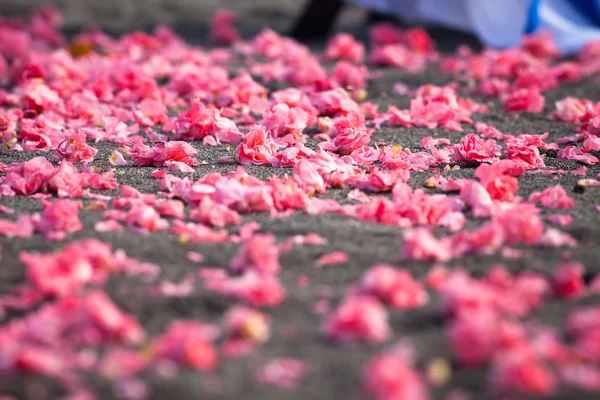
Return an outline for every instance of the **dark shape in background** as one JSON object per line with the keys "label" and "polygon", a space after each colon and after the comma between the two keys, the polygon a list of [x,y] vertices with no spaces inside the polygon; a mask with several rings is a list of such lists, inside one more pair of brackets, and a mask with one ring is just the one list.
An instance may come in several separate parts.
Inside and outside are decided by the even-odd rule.
{"label": "dark shape in background", "polygon": [[[0,0],[0,15],[7,17],[24,17],[43,5],[53,5],[60,10],[64,18],[63,30],[68,34],[73,34],[85,27],[98,26],[111,34],[116,35],[135,30],[149,31],[158,24],[167,24],[191,43],[208,44],[209,23],[217,8],[227,8],[234,12],[237,17],[235,24],[246,38],[258,33],[261,29],[268,27],[283,34],[289,34],[297,27],[298,23],[309,3],[317,3],[318,12],[307,17],[306,21],[314,28],[319,25],[312,15],[327,16],[327,8],[330,14],[336,15],[333,31],[349,31],[362,40],[367,40],[368,22],[378,22],[390,18],[349,5],[342,5],[339,0],[205,0],[52,0]],[[457,43],[466,43],[475,47],[479,46],[477,39],[470,35],[442,28],[432,28],[428,30],[442,50],[453,50]],[[300,39],[304,41],[319,42],[313,35],[305,35]],[[328,7],[323,7],[328,3],[333,3]]]}

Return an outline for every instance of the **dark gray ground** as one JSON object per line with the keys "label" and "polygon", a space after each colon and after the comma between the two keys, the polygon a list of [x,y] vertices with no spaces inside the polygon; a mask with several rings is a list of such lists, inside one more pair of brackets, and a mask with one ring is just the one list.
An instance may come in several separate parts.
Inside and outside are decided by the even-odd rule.
{"label": "dark gray ground", "polygon": [[[361,222],[340,216],[311,216],[297,213],[286,219],[272,219],[266,214],[244,216],[244,223],[255,219],[264,231],[273,232],[280,242],[293,235],[316,232],[328,239],[329,245],[298,247],[283,255],[281,279],[289,295],[282,305],[268,312],[273,318],[273,338],[248,358],[223,361],[214,375],[183,370],[175,379],[148,378],[153,399],[238,399],[256,400],[285,399],[361,399],[359,383],[363,366],[372,355],[389,345],[342,348],[324,342],[319,335],[320,317],[312,312],[313,303],[320,298],[320,284],[333,287],[333,302],[339,301],[349,283],[358,279],[367,268],[379,261],[410,268],[419,278],[427,273],[429,264],[393,262],[401,248],[401,229]],[[126,231],[119,233],[96,233],[92,226],[102,218],[99,213],[84,211],[80,214],[85,230],[69,236],[66,242],[89,237],[96,237],[126,251],[128,255],[161,265],[162,278],[177,281],[199,268],[184,256],[190,249],[206,256],[205,266],[225,266],[238,249],[234,244],[181,245],[175,235],[164,232],[141,238]],[[171,320],[182,318],[217,321],[232,302],[203,291],[199,280],[192,296],[185,298],[147,297],[148,285],[137,279],[116,276],[107,284],[107,291],[118,305],[137,316],[150,334],[160,333]],[[567,212],[573,216],[573,224],[564,230],[581,242],[573,251],[573,258],[586,266],[589,276],[600,272],[599,257],[600,213],[594,209],[599,202],[600,188],[589,188],[582,193],[573,193],[573,187],[581,177],[572,175],[545,176],[537,174],[520,177],[518,195],[525,196],[560,182],[575,201],[575,207]],[[423,366],[436,357],[450,358],[450,354],[444,340],[441,323],[436,313],[438,298],[431,291],[432,301],[425,307],[415,311],[390,311],[391,324],[396,338],[411,338],[417,346],[419,365]],[[311,371],[296,390],[286,392],[257,384],[253,378],[255,368],[273,358],[288,356],[303,359],[310,363]],[[496,256],[473,256],[451,263],[456,266],[463,266],[475,274],[483,274],[495,263],[504,263],[513,271],[533,270],[548,274],[557,263],[562,250],[528,248],[523,259],[515,261]],[[548,141],[574,133],[574,126],[550,121],[542,114],[522,114],[519,119],[499,112],[496,104],[492,113],[475,117],[509,134],[551,132]],[[0,266],[0,293],[5,293],[16,284],[25,282],[24,268],[18,261],[18,253],[24,250],[51,251],[56,245],[36,237],[32,239],[0,239],[4,258]],[[408,98],[392,94],[391,86],[400,80],[413,89],[424,83],[444,83],[450,79],[432,68],[423,74],[413,75],[389,70],[368,88],[373,101],[385,90],[391,94],[386,100],[376,100],[381,104],[407,105]],[[454,389],[463,390],[475,399],[489,399],[486,383],[486,371],[482,369],[454,369],[450,383],[434,391],[435,397],[442,399]],[[415,148],[423,137],[434,134],[455,140],[465,135],[436,130],[397,128],[383,128],[373,139]],[[599,296],[569,302],[548,300],[534,316],[545,324],[562,327],[568,312],[578,306],[598,302]],[[0,379],[0,392],[28,399],[42,386],[48,388],[51,398],[61,393],[53,385],[28,377],[9,381]],[[151,168],[120,167],[118,181],[146,192],[157,193],[159,182],[150,176]],[[547,94],[546,111],[550,112],[555,101],[568,95],[600,100],[598,85],[592,81],[564,86]],[[200,151],[198,158],[210,164],[196,168],[198,178],[207,172],[234,170],[237,166],[216,165],[219,157],[228,152],[223,148],[204,147],[194,144]],[[348,252],[351,261],[343,265],[317,269],[312,266],[319,256],[337,250]],[[39,200],[17,197],[0,199],[0,204],[28,213],[42,210]],[[435,30],[434,36],[447,50],[466,40],[461,34]],[[557,160],[555,152],[548,151],[546,161],[547,165],[572,170],[582,166],[574,162]],[[251,167],[249,172],[263,179],[286,172],[266,167]],[[4,153],[0,154],[0,162],[24,161],[35,156],[31,153]],[[103,399],[116,396],[110,386],[91,377]],[[101,166],[114,146],[98,143],[97,165]],[[555,399],[582,398],[596,399],[596,395],[563,391]],[[194,41],[199,39],[198,32],[207,32],[203,27],[186,26],[182,31]],[[410,183],[419,188],[429,174],[414,173]],[[205,383],[220,380],[221,390],[217,392],[207,391]],[[454,177],[473,177],[472,168],[449,173]],[[310,284],[305,288],[298,287],[295,280],[301,275],[309,276]],[[326,194],[340,200],[345,198],[347,191],[334,189]],[[285,334],[291,327],[297,330],[296,338],[288,339]],[[587,176],[595,177],[600,168],[591,167]],[[257,24],[246,29],[253,33]],[[355,28],[363,35],[365,29]]]}

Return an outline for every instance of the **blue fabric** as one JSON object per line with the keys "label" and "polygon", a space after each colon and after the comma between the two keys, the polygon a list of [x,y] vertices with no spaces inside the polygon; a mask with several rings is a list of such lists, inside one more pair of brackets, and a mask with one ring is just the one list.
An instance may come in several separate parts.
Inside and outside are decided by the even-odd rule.
{"label": "blue fabric", "polygon": [[597,24],[600,24],[600,0],[570,0],[570,3],[580,10],[583,14],[592,20]]}
{"label": "blue fabric", "polygon": [[[525,29],[525,33],[528,34],[534,33],[537,29],[539,25],[540,21],[539,14],[539,7],[542,0],[532,0],[530,5],[527,24]],[[582,0],[585,1],[587,0]]]}

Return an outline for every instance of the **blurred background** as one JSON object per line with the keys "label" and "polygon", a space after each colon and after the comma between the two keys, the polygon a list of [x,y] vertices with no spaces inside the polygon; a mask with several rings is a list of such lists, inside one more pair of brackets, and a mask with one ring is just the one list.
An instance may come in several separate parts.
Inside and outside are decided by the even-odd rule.
{"label": "blurred background", "polygon": [[[40,6],[51,5],[60,10],[64,17],[63,32],[68,35],[79,32],[80,28],[98,26],[110,34],[117,35],[135,30],[150,30],[158,24],[167,24],[191,44],[207,44],[210,21],[217,9],[225,8],[234,12],[236,16],[234,23],[244,38],[249,38],[267,27],[286,35],[290,32],[307,5],[308,0],[0,0],[0,15],[8,17],[24,17]],[[367,10],[347,4],[337,16],[333,31],[345,31],[351,33],[360,40],[367,41],[368,37]],[[480,44],[474,36],[456,31],[430,26],[428,32],[436,42],[438,50],[454,51],[459,43],[465,43],[475,48],[479,48]],[[324,39],[311,43],[317,49],[324,45]]]}
{"label": "blurred background", "polygon": [[[195,27],[202,30],[218,8],[226,8],[232,10],[237,16],[236,25],[241,24],[245,31],[251,33],[267,25],[279,31],[286,31],[292,23],[293,19],[299,15],[304,6],[304,0],[53,0],[0,0],[0,14],[6,16],[25,16],[38,6],[49,4],[54,5],[63,13],[65,21],[65,29],[74,30],[83,26],[98,25],[111,32],[116,33],[138,29],[145,29],[157,24],[168,24],[186,31]],[[364,12],[352,7],[346,7],[339,19],[340,24],[356,22]]]}

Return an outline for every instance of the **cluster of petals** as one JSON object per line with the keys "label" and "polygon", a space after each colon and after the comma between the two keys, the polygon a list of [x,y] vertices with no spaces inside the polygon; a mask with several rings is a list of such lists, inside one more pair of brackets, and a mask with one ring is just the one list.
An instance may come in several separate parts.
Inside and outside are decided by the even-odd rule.
{"label": "cluster of petals", "polygon": [[515,276],[498,266],[490,271],[485,279],[480,280],[470,277],[463,271],[454,272],[446,278],[440,289],[443,306],[450,318],[446,329],[446,334],[455,356],[461,364],[468,366],[492,365],[489,382],[493,391],[508,394],[550,395],[556,390],[556,378],[545,359],[545,354],[536,348],[536,339],[525,325],[509,318],[527,315],[539,306],[542,299],[549,291],[549,282],[541,276],[529,272]]}
{"label": "cluster of petals", "polygon": [[227,339],[221,345],[222,351],[229,355],[235,356],[238,355],[243,355],[252,350],[252,348],[258,344],[264,343],[269,340],[271,334],[270,325],[271,321],[270,317],[254,309],[241,305],[235,305],[227,311],[223,317],[224,332]]}
{"label": "cluster of petals", "polygon": [[485,189],[489,194],[492,199],[502,201],[511,201],[515,199],[515,194],[518,188],[518,182],[517,177],[524,173],[524,168],[511,160],[502,160],[489,165],[485,164],[480,165],[475,172],[475,176],[480,180]]}
{"label": "cluster of petals", "polygon": [[138,321],[115,305],[105,293],[97,289],[79,297],[66,297],[46,305],[22,318],[15,318],[0,330],[0,358],[4,370],[13,373],[30,373],[62,379],[69,373],[87,368],[80,352],[84,347],[120,343],[133,345],[140,344],[145,338],[145,333]]}
{"label": "cluster of petals", "polygon": [[388,316],[385,307],[376,299],[370,296],[358,295],[351,295],[344,299],[323,322],[321,329],[324,336],[330,340],[342,343],[352,343],[356,342],[371,343],[378,343],[387,340],[391,334],[391,330],[388,323]]}
{"label": "cluster of petals", "polygon": [[58,146],[54,158],[56,161],[60,161],[64,159],[75,163],[84,161],[88,162],[92,161],[97,152],[97,150],[86,144],[86,135],[81,130],[77,130],[67,139]]}
{"label": "cluster of petals", "polygon": [[218,360],[217,351],[212,342],[218,334],[218,328],[200,323],[196,321],[184,321],[173,321],[164,333],[153,339],[150,347],[152,352],[157,360],[168,360],[180,366],[193,368],[199,370],[206,371],[213,370],[217,365]]}
{"label": "cluster of petals", "polygon": [[235,275],[231,276],[224,271],[219,269],[215,270],[205,269],[201,272],[201,276],[204,280],[204,285],[205,289],[243,302],[254,307],[273,307],[278,305],[284,300],[286,293],[277,276],[273,274],[262,274],[251,270],[239,275]]}
{"label": "cluster of petals", "polygon": [[3,195],[31,195],[37,193],[55,193],[60,197],[67,197],[71,198],[82,197],[87,193],[86,189],[113,190],[117,188],[118,184],[112,170],[101,174],[90,171],[79,171],[71,162],[63,160],[56,169],[45,157],[36,157],[30,160],[19,163],[12,163],[8,166],[6,176],[2,179]]}
{"label": "cluster of petals", "polygon": [[341,33],[334,36],[328,41],[324,54],[326,59],[335,60],[344,59],[355,63],[359,63],[363,61],[365,54],[365,46],[351,35],[347,33]]}
{"label": "cluster of petals", "polygon": [[546,189],[540,192],[536,192],[532,193],[529,197],[529,202],[539,202],[544,208],[565,209],[572,208],[574,205],[574,201],[570,198],[561,185],[557,185]]}
{"label": "cluster of petals", "polygon": [[586,116],[591,113],[597,113],[595,105],[590,100],[571,97],[567,97],[556,102],[555,105],[556,110],[551,113],[549,117],[554,120],[573,123],[581,123]]}
{"label": "cluster of petals", "polygon": [[461,161],[468,163],[481,163],[485,162],[490,163],[498,159],[501,153],[501,147],[497,145],[495,140],[491,139],[485,141],[475,134],[468,134],[463,138],[461,142],[455,146],[455,152],[451,160],[452,162]]}
{"label": "cluster of petals", "polygon": [[376,47],[387,44],[401,43],[407,46],[414,51],[418,53],[424,53],[433,52],[435,44],[431,38],[423,28],[417,27],[404,30],[390,23],[383,22],[373,25],[369,32],[369,36],[372,46]]}
{"label": "cluster of petals", "polygon": [[362,382],[364,389],[371,398],[378,400],[408,399],[421,400],[427,400],[431,398],[424,377],[416,370],[413,358],[409,351],[405,349],[405,344],[402,343],[397,346],[372,358],[364,368]]}
{"label": "cluster of petals", "polygon": [[[331,73],[332,79],[344,88],[348,88],[361,89],[367,87],[367,81],[369,77],[369,70],[364,66],[358,66],[346,61],[339,61],[334,67]],[[356,94],[360,94],[360,92],[355,92]]]}
{"label": "cluster of petals", "polygon": [[485,107],[469,102],[457,97],[456,92],[452,87],[448,86],[441,87],[429,84],[420,87],[415,93],[415,97],[411,99],[409,110],[399,110],[391,105],[389,109],[387,122],[391,125],[424,127],[429,128],[435,128],[440,127],[454,131],[462,131],[461,123],[471,123],[471,113],[477,110],[485,111]]}
{"label": "cluster of petals", "polygon": [[210,27],[211,28],[210,35],[212,42],[221,45],[230,45],[240,39],[240,35],[236,28],[233,26],[233,22],[236,16],[231,11],[224,9],[218,9],[212,19]]}
{"label": "cluster of petals", "polygon": [[366,130],[358,128],[346,128],[338,133],[332,141],[322,143],[319,147],[324,150],[334,152],[343,155],[348,155],[357,150],[362,148],[368,144],[370,140],[370,135]]}
{"label": "cluster of petals", "polygon": [[194,157],[199,151],[184,141],[170,141],[165,143],[158,143],[151,147],[141,143],[136,143],[129,152],[128,156],[133,157],[133,166],[156,166],[154,167],[166,166],[170,163],[181,163],[190,166],[196,165],[197,161]]}
{"label": "cluster of petals", "polygon": [[503,107],[505,112],[521,111],[536,112],[542,112],[545,102],[544,96],[536,89],[516,89],[515,91],[506,95],[503,100]]}
{"label": "cluster of petals", "polygon": [[270,234],[255,234],[244,240],[243,244],[238,255],[233,258],[230,263],[231,270],[235,272],[240,272],[250,270],[269,273],[276,274],[280,271],[279,256],[279,249],[275,242],[274,236]]}
{"label": "cluster of petals", "polygon": [[528,349],[517,349],[507,351],[499,356],[494,363],[492,371],[491,383],[494,391],[501,393],[519,393],[528,395],[543,396],[547,396],[552,394],[556,391],[557,385],[557,380],[552,370],[543,359],[533,351]]}
{"label": "cluster of petals", "polygon": [[382,196],[373,196],[369,202],[356,207],[355,215],[358,219],[383,224],[395,225],[407,228],[422,225],[431,225],[446,226],[453,231],[461,229],[464,222],[464,216],[461,212],[463,205],[454,198],[441,194],[428,195],[421,189],[414,190],[407,184],[403,182],[397,182],[392,188],[393,199],[390,200]]}
{"label": "cluster of petals", "polygon": [[478,191],[471,205],[475,210],[479,210],[480,216],[492,216],[490,220],[473,231],[461,231],[455,234],[438,238],[427,228],[414,228],[404,232],[404,245],[399,258],[405,260],[432,261],[445,261],[469,254],[492,254],[507,246],[518,244],[552,246],[556,247],[565,246],[573,246],[576,242],[569,235],[550,229],[544,229],[544,223],[540,215],[540,210],[530,203],[505,203],[496,207],[494,203],[488,203],[492,200],[484,191]]}
{"label": "cluster of petals", "polygon": [[94,239],[87,239],[71,243],[55,253],[21,252],[20,257],[21,261],[27,268],[28,281],[45,296],[63,297],[79,293],[87,284],[104,282],[110,274],[121,272],[152,271],[151,273],[157,272],[157,267],[151,264],[145,264],[128,256],[120,250],[113,252],[112,247],[109,245]]}
{"label": "cluster of petals", "polygon": [[243,165],[253,164],[256,165],[261,165],[270,164],[274,159],[277,151],[279,147],[270,135],[264,126],[258,126],[247,134],[238,148],[238,160]]}
{"label": "cluster of petals", "polygon": [[131,207],[126,214],[124,220],[129,229],[133,232],[144,235],[150,232],[164,230],[169,227],[169,222],[161,217],[156,209],[148,205],[139,204]]}
{"label": "cluster of petals", "polygon": [[82,229],[82,225],[79,219],[79,214],[80,204],[72,200],[62,199],[52,202],[43,200],[44,210],[40,219],[36,224],[36,230],[42,234],[48,239],[57,240],[63,240],[68,233],[76,232]]}
{"label": "cluster of petals", "polygon": [[599,162],[598,158],[588,152],[586,152],[581,149],[574,146],[568,146],[559,151],[558,156],[559,159],[568,160],[572,160],[580,162],[589,165],[594,165]]}
{"label": "cluster of petals", "polygon": [[533,327],[516,319],[529,315],[539,307],[543,299],[551,295],[561,298],[578,298],[586,292],[583,266],[573,261],[557,265],[552,276],[548,278],[532,272],[512,274],[501,266],[494,267],[484,277],[476,278],[461,270],[454,271],[443,277],[439,286],[442,309],[446,318],[446,335],[455,357],[462,365],[471,366],[492,365],[489,374],[489,384],[494,393],[546,396],[556,393],[559,380],[571,386],[590,389],[598,386],[598,375],[592,372],[596,370],[598,337],[597,332],[598,310],[593,307],[572,312],[567,322],[567,330],[572,340],[563,340],[552,330],[539,326]]}
{"label": "cluster of petals", "polygon": [[211,197],[205,196],[200,202],[197,208],[195,208],[190,211],[190,217],[198,221],[208,225],[222,228],[227,225],[239,225],[241,220],[240,215],[234,210],[226,206],[211,199]]}
{"label": "cluster of petals", "polygon": [[423,70],[426,64],[427,59],[424,55],[413,51],[403,44],[398,43],[396,44],[388,44],[380,46],[372,50],[368,59],[369,64],[386,66],[401,69],[405,69],[411,72],[419,72]]}
{"label": "cluster of petals", "polygon": [[167,121],[162,129],[167,132],[173,132],[173,139],[190,141],[193,140],[203,140],[207,141],[209,137],[213,138],[216,143],[237,143],[242,139],[243,135],[239,130],[235,122],[228,118],[221,115],[221,111],[213,106],[207,106],[201,101],[197,100],[193,100],[190,105],[189,109],[180,113],[175,120]]}
{"label": "cluster of petals", "polygon": [[369,34],[372,44],[372,48],[369,58],[368,63],[389,66],[405,69],[412,72],[418,72],[424,69],[427,61],[437,58],[437,54],[434,50],[434,43],[425,30],[421,28],[414,28],[403,31],[393,25],[386,23],[381,23],[373,26],[370,30]]}
{"label": "cluster of petals", "polygon": [[572,312],[567,321],[568,331],[575,339],[575,347],[578,352],[585,357],[597,362],[600,360],[600,352],[598,348],[598,342],[600,335],[600,309],[596,306],[576,310]]}
{"label": "cluster of petals", "polygon": [[[518,87],[532,87],[543,90],[553,87],[548,86],[548,82],[560,82],[572,80],[579,80],[585,72],[582,63],[560,60],[560,53],[556,50],[552,36],[544,33],[525,36],[520,46],[499,50],[490,48],[480,52],[475,52],[464,46],[458,49],[455,55],[444,60],[441,65],[442,71],[450,73],[463,74],[471,78],[479,79],[483,83],[506,81],[510,79],[520,80]],[[511,87],[507,84],[501,92],[494,95],[505,93]],[[543,80],[538,77],[543,76]]]}
{"label": "cluster of petals", "polygon": [[385,304],[393,308],[404,309],[416,308],[422,306],[428,301],[429,297],[426,290],[420,282],[415,281],[410,271],[402,269],[396,269],[391,266],[384,264],[378,264],[373,266],[366,272],[353,290],[366,295],[371,295],[377,298]]}
{"label": "cluster of petals", "polygon": [[294,136],[300,136],[304,128],[306,128],[308,123],[309,117],[308,113],[299,107],[291,107],[284,103],[273,104],[273,106],[263,114],[263,119],[262,123],[271,134],[275,138],[284,136],[290,134]]}
{"label": "cluster of petals", "polygon": [[409,171],[402,169],[390,170],[374,167],[371,171],[354,179],[357,181],[355,185],[360,189],[372,192],[386,192],[391,190],[397,183],[406,183],[410,176]]}
{"label": "cluster of petals", "polygon": [[[209,212],[205,213],[201,211],[194,212],[194,217],[199,217],[205,222],[217,221],[214,225],[218,226],[222,223],[237,223],[236,213],[283,211],[305,207],[308,197],[307,193],[302,190],[298,190],[298,183],[292,178],[273,178],[269,181],[265,182],[251,176],[241,168],[233,172],[223,175],[216,173],[207,175],[197,181],[193,181],[187,178],[176,182],[172,187],[164,187],[170,194],[178,196],[191,205],[200,205],[205,198],[210,198],[204,204],[216,206]],[[168,174],[163,178],[163,182],[172,178]]]}
{"label": "cluster of petals", "polygon": [[508,158],[526,169],[533,169],[545,167],[544,159],[545,155],[540,153],[538,146],[521,142],[506,141],[505,144],[505,153]]}
{"label": "cluster of petals", "polygon": [[585,269],[583,265],[577,262],[567,262],[557,266],[554,270],[551,278],[552,288],[555,296],[562,298],[577,298],[582,296],[586,290],[586,287],[584,279]]}
{"label": "cluster of petals", "polygon": [[[487,313],[514,316],[524,316],[536,309],[541,303],[544,297],[550,293],[550,281],[538,273],[528,272],[513,275],[502,266],[496,266],[490,270],[485,278],[478,280],[462,270],[455,271],[446,276],[440,287],[440,294],[443,312],[447,315],[471,314],[475,312],[483,314]],[[467,291],[468,286],[472,289]]]}

